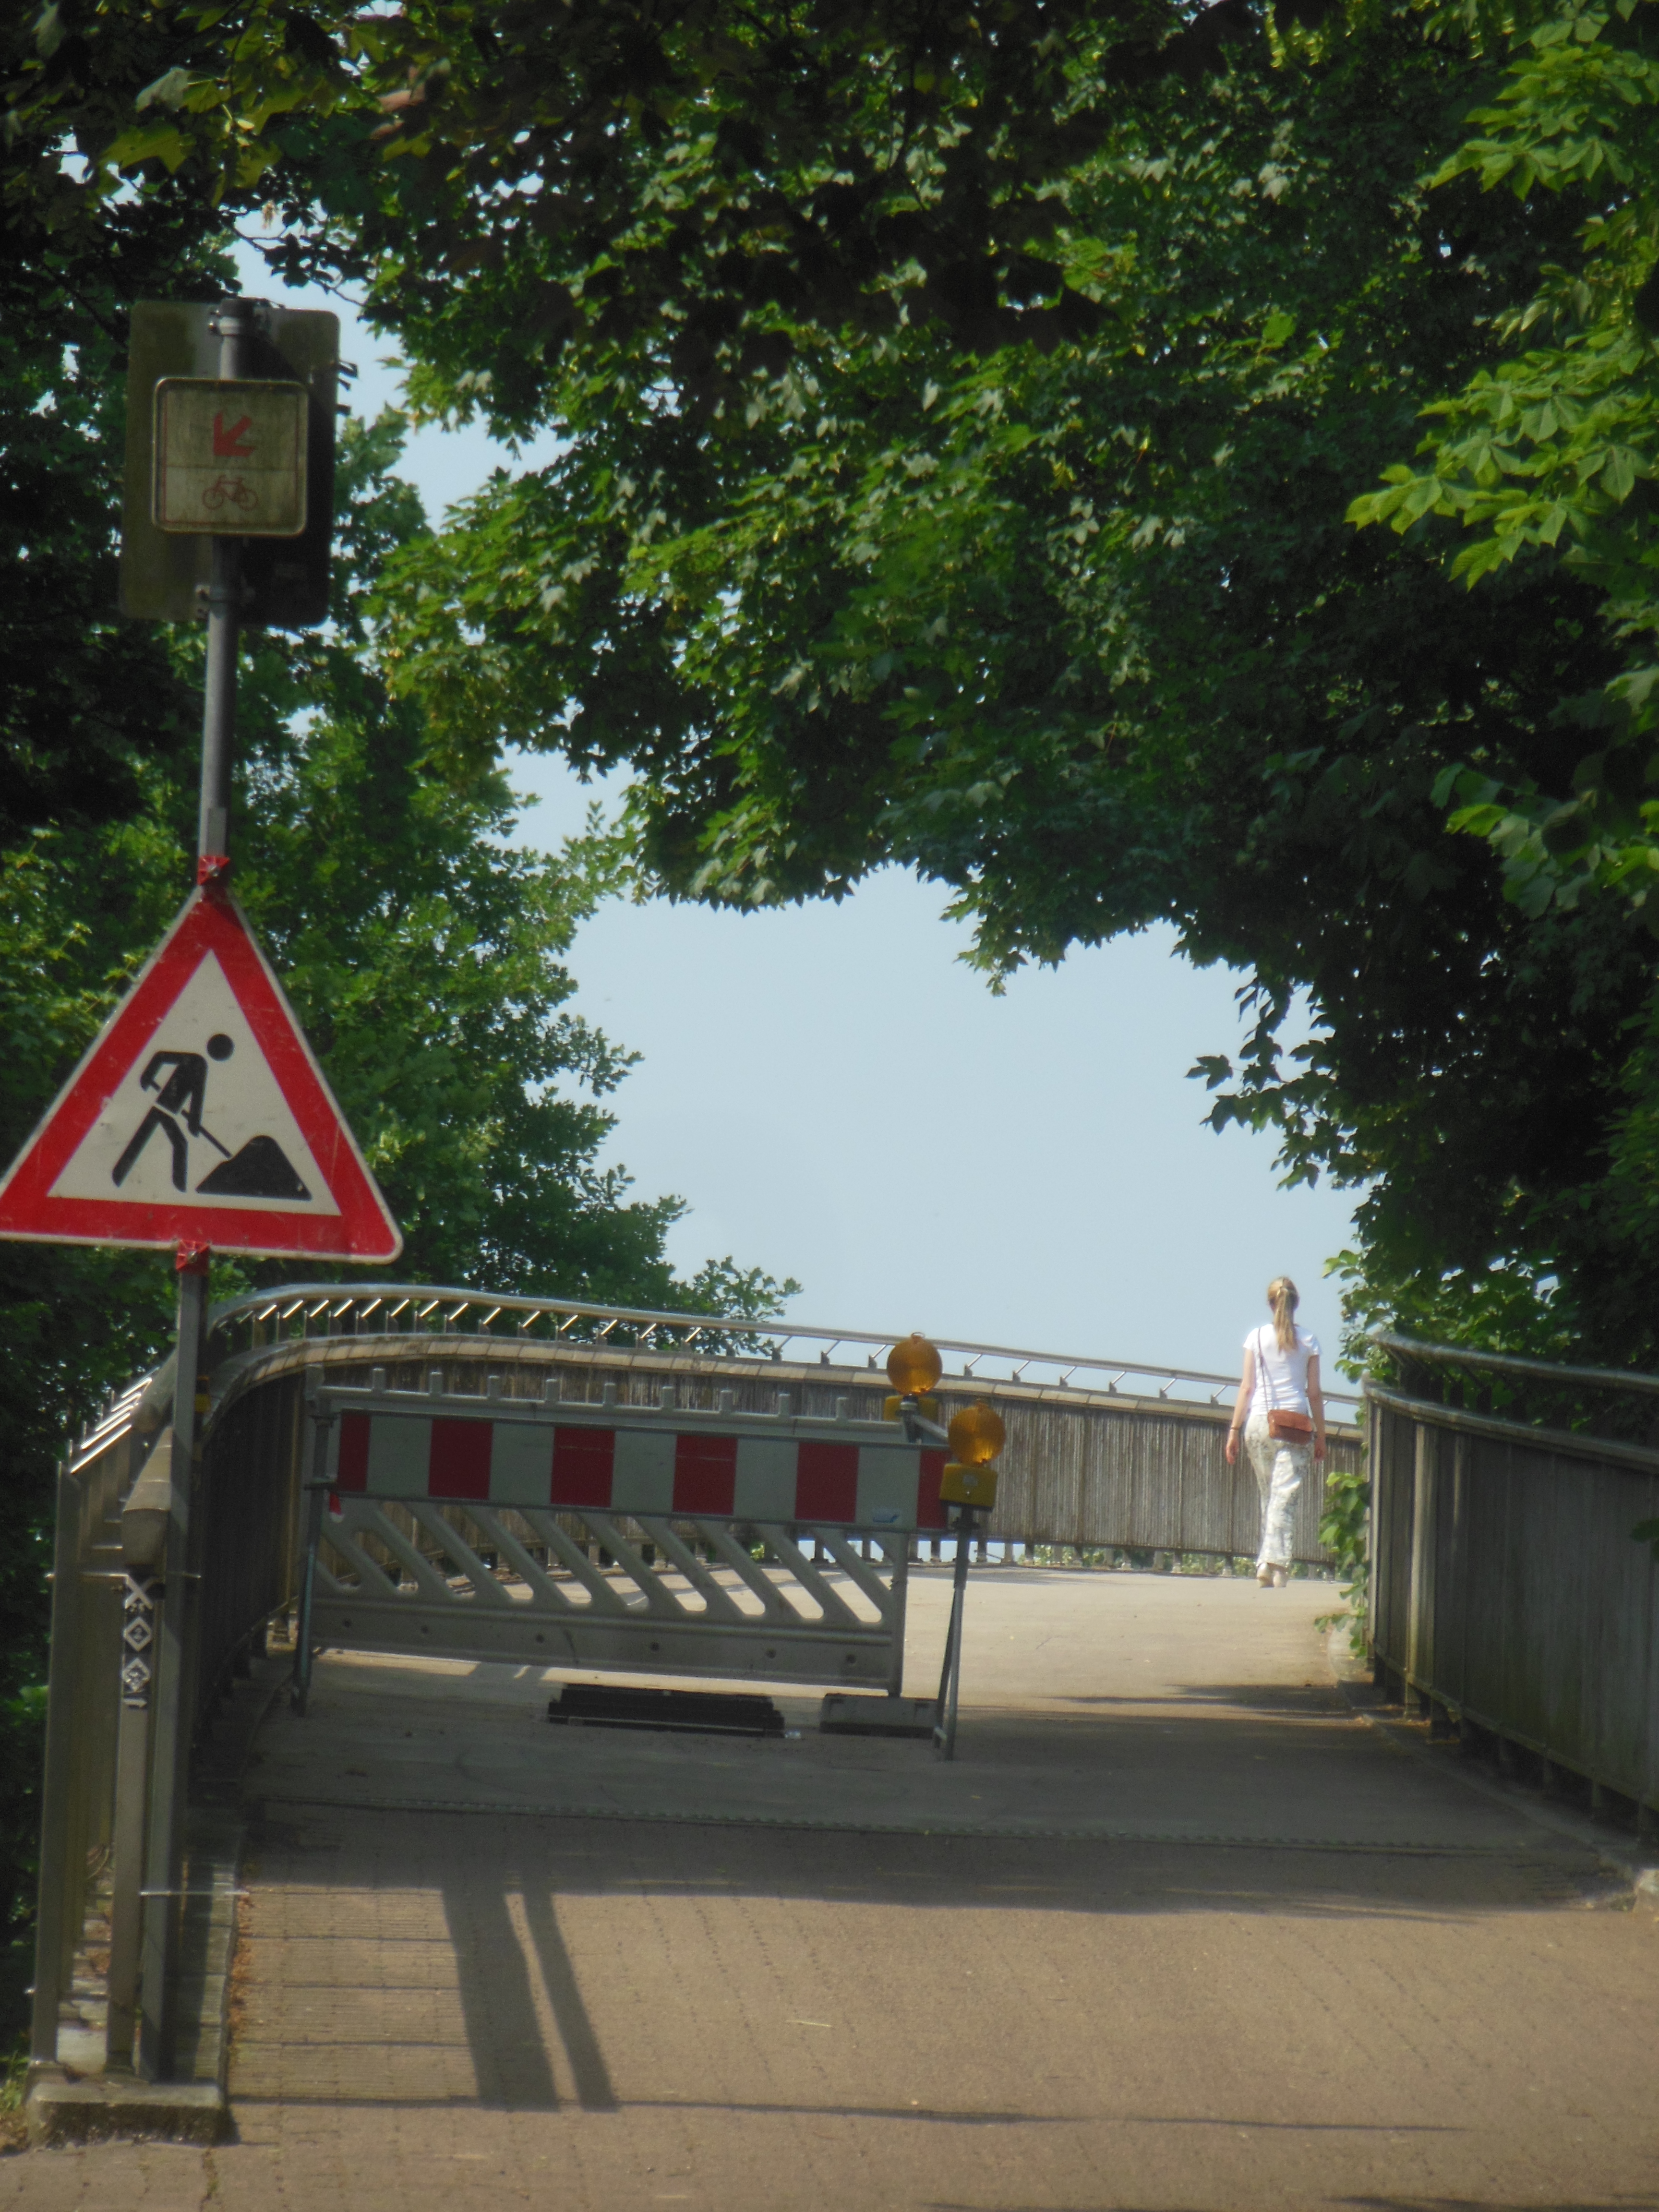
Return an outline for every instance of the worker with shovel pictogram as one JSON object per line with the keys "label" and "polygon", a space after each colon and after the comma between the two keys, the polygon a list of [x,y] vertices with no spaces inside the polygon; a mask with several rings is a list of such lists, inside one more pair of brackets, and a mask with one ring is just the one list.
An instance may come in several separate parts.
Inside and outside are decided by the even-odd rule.
{"label": "worker with shovel pictogram", "polygon": [[[172,1152],[172,1180],[175,1190],[185,1191],[189,1154],[187,1137],[204,1137],[227,1159],[231,1152],[202,1124],[208,1061],[201,1054],[161,1051],[152,1056],[139,1079],[143,1091],[157,1091],[156,1102],[144,1117],[112,1169],[112,1180],[117,1187],[122,1185],[149,1140],[158,1131],[167,1135]],[[232,1038],[217,1033],[208,1040],[207,1054],[216,1060],[227,1060],[234,1050]],[[162,1081],[162,1070],[172,1069]]]}
{"label": "worker with shovel pictogram", "polygon": [[312,1194],[275,1139],[268,1134],[254,1135],[234,1154],[203,1122],[209,1058],[222,1063],[234,1054],[234,1040],[220,1032],[207,1040],[206,1054],[161,1049],[152,1055],[138,1079],[143,1091],[155,1091],[155,1103],[146,1114],[112,1170],[112,1182],[122,1186],[152,1137],[161,1132],[171,1146],[173,1188],[181,1192],[187,1188],[190,1139],[201,1137],[222,1156],[220,1163],[194,1187],[198,1194],[223,1198],[243,1197],[307,1202]]}

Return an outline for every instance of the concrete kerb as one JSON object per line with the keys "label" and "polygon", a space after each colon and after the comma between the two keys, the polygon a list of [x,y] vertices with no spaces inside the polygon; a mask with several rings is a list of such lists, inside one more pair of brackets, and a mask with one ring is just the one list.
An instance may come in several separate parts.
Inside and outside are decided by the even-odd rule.
{"label": "concrete kerb", "polygon": [[74,2078],[59,2069],[41,2068],[29,2086],[26,2106],[28,2142],[32,2148],[68,2148],[110,2139],[150,2141],[209,2146],[225,2142],[231,2133],[227,2095],[220,2083],[149,2083],[134,2076]]}
{"label": "concrete kerb", "polygon": [[198,1755],[198,1787],[189,1818],[179,2022],[179,2081],[150,2081],[128,2072],[80,2075],[61,2065],[35,2067],[30,2076],[24,2109],[28,2142],[34,2147],[63,2147],[118,2138],[210,2147],[234,2136],[227,2090],[231,1978],[237,1934],[240,1869],[246,1840],[240,1786],[253,1736],[291,1670],[288,1659],[266,1659],[233,1693],[219,1719],[219,1735]]}
{"label": "concrete kerb", "polygon": [[947,1820],[881,1821],[867,1818],[648,1809],[600,1805],[562,1805],[550,1808],[504,1800],[293,1796],[282,1799],[279,1810],[387,1814],[449,1814],[537,1821],[595,1821],[629,1826],[751,1829],[822,1834],[956,1839],[1174,1846],[1364,1856],[1507,1862],[1525,1855],[1513,1844],[1399,1839],[1376,1843],[1349,1838],[1221,1831],[1097,1821],[1026,1826]]}

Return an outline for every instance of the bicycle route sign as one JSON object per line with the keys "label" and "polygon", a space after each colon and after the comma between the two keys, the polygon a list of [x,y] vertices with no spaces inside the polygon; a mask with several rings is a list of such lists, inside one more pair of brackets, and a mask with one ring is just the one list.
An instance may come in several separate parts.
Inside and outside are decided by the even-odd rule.
{"label": "bicycle route sign", "polygon": [[154,487],[153,519],[157,528],[170,533],[246,537],[298,537],[307,525],[307,444],[308,396],[304,385],[290,381],[165,378],[155,386]]}
{"label": "bicycle route sign", "polygon": [[0,1237],[163,1248],[191,1243],[230,1254],[389,1261],[402,1250],[402,1237],[276,978],[235,901],[214,884],[194,893],[0,1184]]}

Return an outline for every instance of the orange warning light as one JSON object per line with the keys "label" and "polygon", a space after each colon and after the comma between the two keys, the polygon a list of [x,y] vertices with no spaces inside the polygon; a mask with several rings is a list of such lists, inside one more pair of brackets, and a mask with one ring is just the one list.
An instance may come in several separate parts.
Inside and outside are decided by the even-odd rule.
{"label": "orange warning light", "polygon": [[939,1352],[918,1332],[915,1332],[895,1345],[886,1361],[888,1376],[895,1390],[902,1396],[919,1396],[929,1392],[939,1381],[944,1366]]}
{"label": "orange warning light", "polygon": [[950,1449],[953,1460],[965,1467],[983,1467],[994,1461],[1006,1442],[1006,1428],[1002,1419],[988,1401],[981,1400],[953,1414],[948,1430]]}

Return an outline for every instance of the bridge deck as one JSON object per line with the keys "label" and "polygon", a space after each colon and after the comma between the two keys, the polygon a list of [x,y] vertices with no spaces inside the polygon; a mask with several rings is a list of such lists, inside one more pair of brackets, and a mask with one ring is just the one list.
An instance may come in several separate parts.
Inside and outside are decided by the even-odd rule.
{"label": "bridge deck", "polygon": [[[1339,1602],[1331,1583],[1309,1580],[1269,1594],[1246,1579],[975,1570],[969,1595],[963,1698],[975,1710],[953,1764],[939,1763],[920,1744],[818,1734],[819,1694],[781,1689],[775,1698],[795,1740],[742,1741],[549,1728],[547,1679],[532,1669],[337,1653],[320,1662],[308,1718],[274,1711],[262,1732],[251,1792],[270,1808],[520,1810],[893,1831],[1390,1845],[1480,1850],[1531,1847],[1537,1832],[1519,1812],[1385,1757],[1337,1689],[1315,1620]],[[948,1571],[912,1570],[906,1691],[924,1697],[935,1688],[949,1594]]]}
{"label": "bridge deck", "polygon": [[[429,1672],[366,1659],[325,1663],[307,1723],[276,1712],[260,1735],[231,2088],[240,2141],[214,2151],[126,2146],[25,2155],[0,2166],[0,2203],[43,2209],[129,2200],[167,2212],[211,2197],[234,2212],[340,2203],[360,2212],[553,2202],[581,2212],[672,2203],[722,2212],[830,2208],[1059,2208],[1652,2203],[1659,2138],[1650,2077],[1659,2026],[1655,1914],[1611,1879],[1588,1826],[1436,1770],[1354,1716],[1332,1678],[1314,1617],[1332,1602],[1328,1583],[1267,1594],[1243,1582],[992,1571],[974,1579],[958,1763],[939,1767],[922,1743],[673,1741],[548,1729],[544,1684],[498,1668]],[[943,1620],[943,1578],[921,1573],[912,1599],[912,1692],[927,1689]]]}

